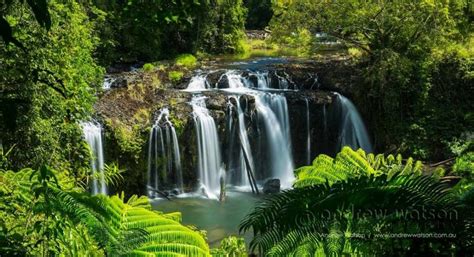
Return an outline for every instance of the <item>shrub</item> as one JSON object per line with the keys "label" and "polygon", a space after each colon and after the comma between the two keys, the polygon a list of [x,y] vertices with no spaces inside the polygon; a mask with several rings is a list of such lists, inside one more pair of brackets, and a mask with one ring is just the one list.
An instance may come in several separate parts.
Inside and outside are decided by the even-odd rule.
{"label": "shrub", "polygon": [[239,39],[236,45],[236,53],[241,54],[249,53],[251,51],[251,47],[247,40],[243,39]]}
{"label": "shrub", "polygon": [[245,257],[249,256],[247,254],[245,242],[243,238],[239,238],[234,236],[229,236],[231,237],[224,238],[221,242],[221,244],[219,248],[213,249],[211,251],[212,256],[220,257],[220,256],[224,257],[226,256],[241,257]]}
{"label": "shrub", "polygon": [[151,72],[155,67],[154,65],[150,63],[147,63],[142,66],[144,67],[142,67],[145,72]]}
{"label": "shrub", "polygon": [[191,54],[181,54],[175,59],[175,63],[176,65],[185,67],[190,69],[196,67],[197,63],[197,58]]}
{"label": "shrub", "polygon": [[176,83],[180,81],[184,75],[184,73],[180,71],[171,71],[168,73],[168,77],[169,79],[172,83]]}
{"label": "shrub", "polygon": [[455,163],[453,167],[453,173],[463,176],[472,177],[474,176],[474,152],[469,152],[457,158]]}

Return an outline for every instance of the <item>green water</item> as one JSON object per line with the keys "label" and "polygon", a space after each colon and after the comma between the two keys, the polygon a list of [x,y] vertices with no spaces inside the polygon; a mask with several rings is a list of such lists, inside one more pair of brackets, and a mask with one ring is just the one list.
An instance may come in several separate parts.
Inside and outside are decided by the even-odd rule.
{"label": "green water", "polygon": [[259,197],[250,193],[240,192],[228,192],[227,197],[225,202],[220,202],[203,198],[198,196],[194,197],[172,199],[172,201],[164,200],[154,200],[152,203],[153,208],[166,213],[178,211],[182,213],[182,220],[183,224],[196,226],[198,229],[207,231],[207,236],[211,247],[215,247],[219,245],[220,240],[231,235],[237,235],[245,238],[247,245],[251,239],[251,232],[244,235],[239,235],[238,226],[243,218],[253,209]]}

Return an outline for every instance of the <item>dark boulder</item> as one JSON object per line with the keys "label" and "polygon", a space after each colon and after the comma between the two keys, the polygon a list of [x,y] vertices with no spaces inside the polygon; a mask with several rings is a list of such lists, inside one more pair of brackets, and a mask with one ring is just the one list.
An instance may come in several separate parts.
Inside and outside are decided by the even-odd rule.
{"label": "dark boulder", "polygon": [[280,180],[278,179],[270,179],[266,181],[263,186],[263,193],[266,194],[275,194],[280,192]]}

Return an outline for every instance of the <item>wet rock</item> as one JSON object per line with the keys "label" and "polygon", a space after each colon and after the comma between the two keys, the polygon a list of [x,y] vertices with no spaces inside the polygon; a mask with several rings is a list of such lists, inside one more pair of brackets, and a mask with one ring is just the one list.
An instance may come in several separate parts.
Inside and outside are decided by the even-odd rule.
{"label": "wet rock", "polygon": [[269,37],[270,36],[270,32],[265,30],[246,30],[245,32],[247,37],[250,39],[256,39],[263,40]]}
{"label": "wet rock", "polygon": [[178,189],[174,189],[171,191],[171,195],[175,195],[176,196],[180,194],[180,191]]}
{"label": "wet rock", "polygon": [[263,193],[266,194],[275,194],[280,192],[280,180],[278,179],[268,179],[264,184],[263,189]]}
{"label": "wet rock", "polygon": [[204,95],[208,97],[206,100],[206,105],[209,110],[218,110],[225,111],[227,107],[227,97],[223,94],[219,92],[208,92]]}
{"label": "wet rock", "polygon": [[117,77],[119,78],[114,78],[112,79],[110,84],[110,88],[118,88],[127,87],[127,79],[125,78]]}

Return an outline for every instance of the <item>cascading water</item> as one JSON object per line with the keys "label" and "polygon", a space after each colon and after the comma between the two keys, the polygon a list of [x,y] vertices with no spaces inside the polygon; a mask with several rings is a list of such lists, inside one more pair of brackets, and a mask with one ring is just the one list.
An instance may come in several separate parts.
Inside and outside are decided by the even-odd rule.
{"label": "cascading water", "polygon": [[202,74],[200,74],[191,78],[191,80],[187,87],[184,91],[194,92],[197,91],[202,91],[210,88],[211,87],[208,81],[207,80],[207,76]]}
{"label": "cascading water", "polygon": [[[294,170],[292,138],[287,97],[290,95],[295,96],[295,91],[302,86],[294,83],[289,75],[281,71],[229,69],[207,73],[202,72],[192,78],[186,90],[193,93],[193,98],[191,102],[197,135],[198,163],[199,179],[202,187],[208,196],[215,198],[220,190],[221,182],[224,172],[223,167],[227,167],[229,183],[236,186],[253,186],[256,178],[261,182],[269,178],[278,178],[283,188],[290,188],[294,179]],[[367,132],[361,118],[353,104],[346,98],[341,95],[337,94],[336,99],[331,106],[322,105],[322,120],[315,121],[311,120],[313,116],[317,116],[321,112],[312,113],[312,103],[309,98],[305,98],[305,112],[301,114],[305,122],[301,124],[306,135],[299,137],[294,137],[296,146],[305,151],[294,151],[298,165],[311,163],[312,154],[319,153],[333,154],[344,145],[349,145],[355,148],[362,148],[370,152],[372,149]],[[225,166],[221,162],[221,155],[215,121],[210,115],[205,103],[204,97],[198,95],[200,91],[206,91],[211,89],[212,93],[207,93],[209,98],[218,91],[224,91],[228,95],[227,138],[225,142]],[[255,99],[250,108],[242,108],[240,99]],[[208,82],[214,77],[209,74],[222,72],[218,80],[215,84]],[[321,140],[313,141],[312,134],[321,136]],[[255,178],[250,179],[249,169],[254,171]],[[250,117],[250,123],[246,125],[245,117]],[[310,80],[317,82],[317,78],[310,76]],[[340,129],[330,130],[334,127]]]}
{"label": "cascading water", "polygon": [[305,98],[306,116],[306,131],[307,135],[306,140],[306,164],[309,165],[311,164],[311,128],[310,119],[309,102],[307,98]]}
{"label": "cascading water", "polygon": [[111,87],[115,80],[113,77],[105,76],[103,82],[103,86],[101,87],[105,90],[107,90],[111,89]]}
{"label": "cascading water", "polygon": [[269,76],[268,72],[258,72],[251,74],[254,75],[257,79],[257,88],[262,89],[267,89],[271,83],[271,79]]}
{"label": "cascading water", "polygon": [[[150,197],[155,197],[163,184],[172,184],[179,193],[183,193],[183,182],[179,144],[174,126],[169,119],[169,110],[165,108],[162,109],[151,130],[149,139],[148,156],[148,175],[147,190]],[[172,179],[172,183],[168,181]]]}
{"label": "cascading water", "polygon": [[228,81],[228,88],[231,90],[239,89],[243,88],[247,88],[249,84],[245,82],[248,82],[242,78],[241,74],[234,70],[230,70],[224,74]]}
{"label": "cascading water", "polygon": [[[254,163],[246,127],[245,124],[245,120],[244,113],[241,107],[240,102],[240,98],[236,96],[232,96],[229,98],[234,100],[237,112],[238,126],[240,145],[241,146],[239,160],[240,158],[240,165],[241,169],[240,174],[240,180],[238,185],[242,187],[250,187],[249,172],[253,172],[254,168]],[[247,167],[247,161],[250,167],[249,171]]]}
{"label": "cascading water", "polygon": [[85,140],[89,146],[91,153],[91,159],[90,163],[93,176],[97,179],[92,179],[92,194],[107,194],[107,189],[103,172],[104,172],[104,156],[103,151],[102,130],[101,126],[96,122],[84,122],[81,124]]}
{"label": "cascading water", "polygon": [[[228,70],[220,77],[219,81],[226,77],[227,83],[227,88],[222,89],[228,92],[236,94],[247,94],[255,97],[257,103],[257,111],[263,122],[263,127],[266,137],[266,148],[268,149],[269,165],[271,167],[271,175],[276,178],[279,178],[283,187],[289,188],[294,180],[293,171],[293,162],[291,146],[290,127],[287,102],[285,96],[280,94],[260,91],[270,89],[272,81],[269,72],[253,71],[247,72],[245,76],[241,71],[233,70]],[[248,171],[245,161],[246,156],[251,169],[254,169],[253,157],[248,137],[245,126],[244,115],[238,97],[233,97],[235,100],[237,115],[239,124],[238,129],[238,134],[242,148],[239,152],[240,166],[240,177],[238,185],[243,186],[249,186]],[[193,78],[185,91],[192,91],[190,92],[202,91],[210,88],[210,83],[206,82],[206,75],[199,74]],[[209,189],[209,184],[213,188],[217,188],[218,182],[218,178],[213,177],[203,173],[200,168],[200,173],[201,183]],[[286,78],[275,73],[278,83],[278,90],[287,90],[289,84]],[[202,110],[202,105],[197,105],[193,104],[193,111],[197,117],[195,109]],[[204,143],[199,139],[199,150],[204,152],[206,148],[202,149]],[[208,163],[199,156],[199,163]],[[204,119],[208,116],[202,115]],[[214,172],[215,176],[219,172]]]}
{"label": "cascading water", "polygon": [[341,119],[340,144],[340,149],[344,146],[349,146],[355,149],[361,148],[367,152],[373,152],[372,144],[371,144],[367,130],[361,117],[357,109],[351,101],[345,97],[337,93],[337,106],[339,110]]}
{"label": "cascading water", "polygon": [[[286,114],[279,118],[270,106],[276,106],[280,108],[287,107],[285,98],[281,96],[273,94],[261,94],[255,96],[255,103],[259,116],[263,120],[265,132],[270,159],[268,164],[271,168],[273,177],[280,179],[280,182],[283,188],[287,188],[291,187],[294,177],[293,171],[294,169],[291,151],[289,133],[289,123],[287,117],[288,110],[286,109]],[[285,103],[273,104],[271,102],[279,102],[285,102]],[[285,109],[281,109],[280,111],[284,113]]]}
{"label": "cascading water", "polygon": [[203,192],[210,198],[216,199],[220,191],[220,179],[224,176],[223,171],[221,168],[222,163],[217,130],[213,117],[210,115],[205,103],[205,97],[199,96],[193,96],[190,104],[192,106],[197,138],[198,148],[198,168],[199,178]]}

